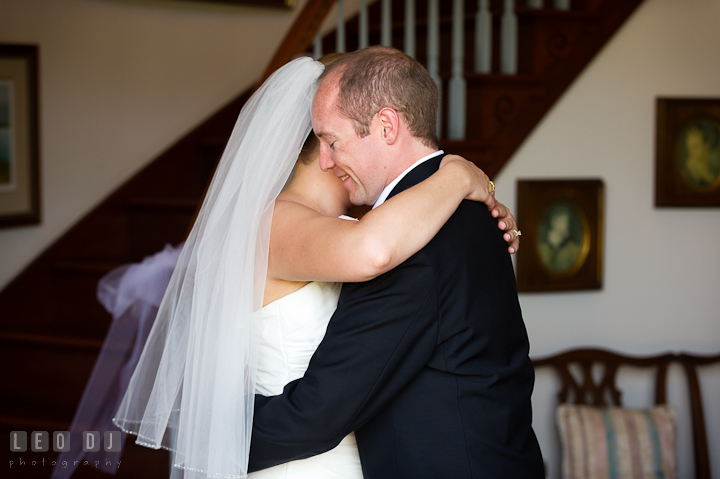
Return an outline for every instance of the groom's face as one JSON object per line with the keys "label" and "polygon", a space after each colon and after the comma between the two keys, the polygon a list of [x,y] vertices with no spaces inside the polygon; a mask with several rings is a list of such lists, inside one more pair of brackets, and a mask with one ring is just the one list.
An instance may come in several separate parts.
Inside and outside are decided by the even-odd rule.
{"label": "groom's face", "polygon": [[320,166],[323,171],[332,170],[341,180],[350,197],[351,202],[356,205],[373,205],[387,183],[381,163],[382,155],[381,143],[377,142],[377,136],[374,132],[378,125],[371,124],[371,134],[363,138],[359,138],[354,130],[352,121],[340,114],[335,107],[338,95],[338,89],[335,82],[328,78],[320,86],[314,98],[312,116],[313,128],[320,141]]}

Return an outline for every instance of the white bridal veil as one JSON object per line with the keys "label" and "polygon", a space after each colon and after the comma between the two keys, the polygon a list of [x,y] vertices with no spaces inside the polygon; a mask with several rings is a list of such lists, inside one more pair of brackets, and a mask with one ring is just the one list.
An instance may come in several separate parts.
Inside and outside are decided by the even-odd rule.
{"label": "white bridal veil", "polygon": [[241,478],[246,476],[253,414],[257,346],[253,340],[253,312],[261,307],[267,267],[270,230],[274,201],[288,179],[305,139],[311,130],[311,106],[316,80],[323,69],[323,65],[308,58],[300,58],[289,63],[273,74],[250,99],[242,110],[219,164],[197,219],[183,249],[141,357],[113,422],[123,430],[138,435],[137,443],[154,448],[163,447],[174,451],[173,477]]}

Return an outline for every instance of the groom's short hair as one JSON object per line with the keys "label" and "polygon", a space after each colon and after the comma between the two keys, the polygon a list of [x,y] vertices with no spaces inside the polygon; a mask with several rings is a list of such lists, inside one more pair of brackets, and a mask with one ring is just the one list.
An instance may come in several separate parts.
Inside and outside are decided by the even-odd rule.
{"label": "groom's short hair", "polygon": [[393,108],[402,118],[406,124],[411,135],[419,140],[426,146],[433,148],[439,148],[437,132],[438,89],[433,79],[421,64],[401,51],[389,47],[373,46],[346,54],[327,67],[318,80],[321,84],[326,77],[338,80],[339,95],[336,107],[340,113],[354,123],[354,129],[359,138],[369,135],[369,126],[377,112],[384,107]]}

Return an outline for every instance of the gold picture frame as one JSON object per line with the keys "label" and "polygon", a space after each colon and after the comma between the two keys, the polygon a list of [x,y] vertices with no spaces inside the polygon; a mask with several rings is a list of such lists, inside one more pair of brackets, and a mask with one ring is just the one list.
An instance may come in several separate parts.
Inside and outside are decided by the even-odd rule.
{"label": "gold picture frame", "polygon": [[517,284],[519,292],[601,289],[602,285],[604,184],[600,179],[580,179],[576,180],[517,180],[517,223],[522,226],[522,246],[517,253]]}
{"label": "gold picture frame", "polygon": [[656,162],[655,185],[655,205],[659,207],[720,207],[720,98],[658,98],[656,102]]}
{"label": "gold picture frame", "polygon": [[34,45],[22,45],[0,44],[0,227],[10,227],[40,223],[39,165],[38,60],[38,47]]}

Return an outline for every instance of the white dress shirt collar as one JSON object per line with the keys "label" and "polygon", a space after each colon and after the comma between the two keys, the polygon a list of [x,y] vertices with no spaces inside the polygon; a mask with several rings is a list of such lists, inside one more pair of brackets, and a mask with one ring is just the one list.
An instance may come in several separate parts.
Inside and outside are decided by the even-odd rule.
{"label": "white dress shirt collar", "polygon": [[404,171],[399,175],[389,184],[383,190],[373,206],[373,210],[374,209],[384,203],[391,192],[394,188],[408,173],[419,165],[439,155],[444,154],[444,150],[439,150],[420,159]]}

